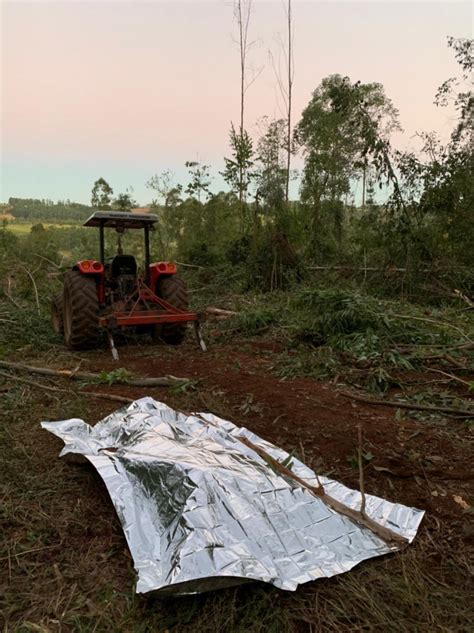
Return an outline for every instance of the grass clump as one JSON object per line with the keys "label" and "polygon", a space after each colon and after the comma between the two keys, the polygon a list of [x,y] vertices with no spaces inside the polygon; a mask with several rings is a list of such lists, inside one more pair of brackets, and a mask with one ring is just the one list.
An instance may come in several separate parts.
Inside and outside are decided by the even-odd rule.
{"label": "grass clump", "polygon": [[241,333],[249,335],[254,335],[262,332],[268,330],[269,327],[278,324],[278,318],[277,314],[274,310],[262,308],[263,309],[256,308],[237,314],[235,326]]}
{"label": "grass clump", "polygon": [[372,297],[363,296],[357,293],[352,293],[339,290],[317,289],[304,289],[295,300],[295,310],[300,309],[309,327],[307,331],[314,331],[318,341],[322,338],[327,339],[332,336],[352,334],[379,329],[387,324],[378,312],[377,300]]}

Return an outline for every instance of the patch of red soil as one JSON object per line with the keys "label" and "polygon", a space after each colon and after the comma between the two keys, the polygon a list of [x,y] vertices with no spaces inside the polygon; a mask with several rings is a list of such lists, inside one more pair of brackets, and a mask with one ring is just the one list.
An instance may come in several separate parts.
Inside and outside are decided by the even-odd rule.
{"label": "patch of red soil", "polygon": [[[441,516],[462,519],[463,508],[455,496],[472,503],[472,474],[467,466],[470,462],[468,432],[462,422],[451,420],[440,426],[410,418],[406,411],[400,421],[395,418],[395,410],[350,400],[339,393],[336,385],[307,378],[283,380],[272,372],[279,349],[271,342],[247,341],[236,344],[221,344],[204,354],[191,343],[174,348],[163,346],[158,347],[128,346],[120,348],[120,367],[124,367],[135,375],[154,376],[174,375],[199,381],[197,390],[181,395],[164,388],[143,389],[122,385],[89,387],[94,391],[100,390],[133,398],[149,395],[174,407],[189,410],[206,410],[231,420],[239,426],[245,426],[266,439],[296,454],[319,472],[336,478],[353,487],[358,488],[359,478],[357,463],[358,439],[358,424],[362,423],[366,491],[427,510]],[[106,350],[87,355],[87,370],[99,372],[117,369]],[[101,401],[97,418],[117,408],[118,404]]]}

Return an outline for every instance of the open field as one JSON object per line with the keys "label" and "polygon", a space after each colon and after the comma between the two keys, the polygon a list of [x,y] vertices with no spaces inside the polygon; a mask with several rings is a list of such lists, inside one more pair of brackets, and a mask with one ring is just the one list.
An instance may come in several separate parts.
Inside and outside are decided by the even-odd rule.
{"label": "open field", "polygon": [[63,223],[54,223],[42,222],[38,221],[39,222],[17,222],[7,223],[8,230],[18,236],[28,235],[31,231],[32,226],[36,225],[41,223],[45,229],[48,228],[57,228],[66,229],[76,225],[69,224]]}
{"label": "open field", "polygon": [[[120,366],[138,375],[180,375],[199,381],[194,389],[180,390],[133,388],[123,384],[83,386],[63,380],[39,382],[67,390],[63,392],[47,391],[3,373],[0,379],[3,401],[0,426],[2,487],[2,596],[3,630],[10,631],[262,631],[472,631],[472,510],[466,507],[472,500],[472,435],[468,420],[426,417],[353,401],[341,395],[338,381],[318,381],[308,378],[283,379],[274,373],[286,346],[270,337],[240,337],[224,343],[209,330],[210,352],[202,354],[191,339],[179,348],[133,344],[120,347]],[[181,410],[208,410],[244,426],[303,458],[309,465],[357,489],[359,473],[353,461],[357,450],[357,424],[363,422],[366,491],[427,510],[416,542],[403,553],[372,560],[337,578],[306,584],[292,594],[258,584],[193,597],[166,599],[134,595],[134,572],[121,528],[102,482],[90,465],[82,465],[57,458],[63,443],[38,427],[41,420],[79,416],[92,423],[117,408],[116,403],[86,395],[87,389],[133,397],[149,395]],[[81,370],[110,371],[117,367],[106,349],[75,354],[52,342],[39,352],[28,345],[16,353],[15,360],[41,366],[72,369],[80,363]],[[413,384],[433,381],[433,376],[410,374]],[[470,397],[461,384],[452,388],[461,396]],[[37,377],[22,375],[22,379],[37,381]],[[396,397],[399,390],[392,388],[389,397]]]}

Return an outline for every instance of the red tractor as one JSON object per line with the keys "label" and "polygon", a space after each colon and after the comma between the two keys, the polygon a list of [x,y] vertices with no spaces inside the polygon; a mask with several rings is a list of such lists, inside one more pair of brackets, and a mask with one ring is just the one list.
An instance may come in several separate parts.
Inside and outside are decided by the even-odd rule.
{"label": "red tractor", "polygon": [[[175,346],[183,341],[188,321],[194,322],[201,347],[205,345],[200,337],[198,315],[189,310],[186,286],[177,273],[176,265],[171,262],[150,263],[150,232],[158,219],[155,215],[106,211],[94,213],[83,226],[99,228],[100,260],[88,259],[79,261],[65,275],[63,291],[52,300],[52,323],[55,331],[64,335],[66,345],[72,349],[89,349],[97,345],[101,331],[106,331],[115,358],[116,354],[112,336],[114,332],[127,328],[150,333],[153,339],[160,339]],[[143,276],[139,274],[135,256],[122,254],[122,234],[129,229],[144,229],[144,242],[145,264]],[[117,255],[105,259],[104,228],[114,228],[118,235]]]}

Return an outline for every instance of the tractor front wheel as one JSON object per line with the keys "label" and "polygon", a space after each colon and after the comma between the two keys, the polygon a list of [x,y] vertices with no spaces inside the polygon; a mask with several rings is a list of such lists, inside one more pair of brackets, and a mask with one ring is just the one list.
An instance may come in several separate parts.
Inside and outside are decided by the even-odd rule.
{"label": "tractor front wheel", "polygon": [[[156,294],[176,308],[185,311],[189,309],[188,295],[186,286],[183,280],[175,274],[171,276],[159,279],[156,290]],[[166,323],[161,326],[155,326],[152,333],[153,340],[161,339],[166,343],[172,345],[177,345],[181,344],[185,336],[186,330],[186,322],[179,322],[175,323]]]}
{"label": "tractor front wheel", "polygon": [[65,276],[63,294],[63,318],[64,338],[67,346],[72,349],[86,349],[94,347],[97,343],[99,328],[99,323],[98,319],[99,307],[96,282],[93,278],[82,274],[78,271],[68,271]]}

